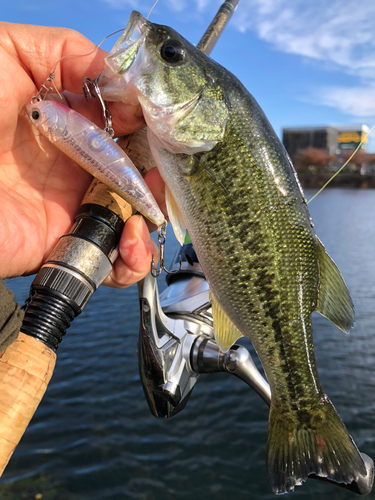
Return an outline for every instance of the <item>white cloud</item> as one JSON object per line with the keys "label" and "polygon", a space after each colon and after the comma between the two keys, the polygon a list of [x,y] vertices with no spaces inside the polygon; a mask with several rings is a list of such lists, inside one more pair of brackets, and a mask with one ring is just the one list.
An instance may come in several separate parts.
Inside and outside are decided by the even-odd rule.
{"label": "white cloud", "polygon": [[237,28],[243,32],[250,30],[282,52],[294,54],[322,62],[325,68],[331,66],[355,77],[359,82],[351,88],[337,87],[325,87],[316,90],[314,97],[322,104],[334,107],[344,113],[359,117],[375,117],[375,0],[344,0],[329,0],[316,0],[308,2],[304,0],[242,0],[237,17]]}
{"label": "white cloud", "polygon": [[348,88],[340,87],[322,87],[317,94],[319,101],[323,104],[334,107],[344,113],[362,118],[371,117],[375,117],[375,84],[367,87],[361,86]]}
{"label": "white cloud", "polygon": [[339,0],[317,0],[310,2],[303,0],[243,0],[239,7],[241,14],[237,16],[237,26],[240,31],[252,30],[256,32],[260,38],[270,43],[283,52],[292,53],[316,59],[332,62],[351,71],[364,71],[367,75],[369,66],[375,70],[375,2],[371,0],[347,0],[343,2]]}

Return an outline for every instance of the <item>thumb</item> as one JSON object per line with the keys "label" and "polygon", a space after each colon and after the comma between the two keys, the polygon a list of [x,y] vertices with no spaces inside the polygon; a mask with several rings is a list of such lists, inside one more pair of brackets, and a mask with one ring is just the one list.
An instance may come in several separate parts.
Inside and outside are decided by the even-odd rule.
{"label": "thumb", "polygon": [[146,125],[140,104],[135,105],[122,103],[123,102],[107,102],[108,109],[112,116],[113,127],[117,136],[126,135],[141,129],[145,127]]}

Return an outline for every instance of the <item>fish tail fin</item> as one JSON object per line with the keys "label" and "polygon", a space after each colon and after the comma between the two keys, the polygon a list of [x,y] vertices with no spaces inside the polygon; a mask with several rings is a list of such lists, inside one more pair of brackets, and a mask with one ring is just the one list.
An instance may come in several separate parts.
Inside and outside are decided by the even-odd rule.
{"label": "fish tail fin", "polygon": [[282,494],[293,491],[295,486],[299,486],[312,474],[327,478],[336,482],[348,484],[358,480],[359,475],[366,476],[366,469],[362,458],[354,442],[345,427],[331,402],[325,397],[323,404],[317,408],[307,412],[299,412],[296,419],[288,417],[282,410],[271,404],[269,423],[269,433],[267,445],[267,471],[274,494]]}

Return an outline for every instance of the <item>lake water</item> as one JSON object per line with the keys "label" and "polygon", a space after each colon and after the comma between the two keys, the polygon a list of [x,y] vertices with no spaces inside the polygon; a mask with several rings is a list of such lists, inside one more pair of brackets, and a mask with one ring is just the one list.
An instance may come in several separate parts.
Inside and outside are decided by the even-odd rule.
{"label": "lake water", "polygon": [[[100,287],[81,316],[75,320],[59,348],[56,369],[46,394],[29,427],[8,466],[0,483],[0,499],[10,500],[41,498],[45,500],[65,499],[216,500],[247,500],[274,499],[266,478],[265,464],[268,406],[242,382],[228,374],[201,375],[185,410],[172,419],[159,420],[150,415],[139,379],[136,350],[139,316],[136,286],[122,291]],[[340,268],[349,287],[356,310],[356,324],[350,335],[344,334],[322,317],[314,314],[314,337],[319,374],[323,387],[332,400],[361,451],[375,458],[375,190],[327,190],[309,205],[317,233]],[[310,480],[292,494],[295,500],[304,499],[340,500],[360,498],[355,494],[331,485]],[[27,296],[32,277],[7,281],[22,304]],[[178,245],[170,235],[167,244],[170,259]],[[374,491],[366,498],[375,498]]]}

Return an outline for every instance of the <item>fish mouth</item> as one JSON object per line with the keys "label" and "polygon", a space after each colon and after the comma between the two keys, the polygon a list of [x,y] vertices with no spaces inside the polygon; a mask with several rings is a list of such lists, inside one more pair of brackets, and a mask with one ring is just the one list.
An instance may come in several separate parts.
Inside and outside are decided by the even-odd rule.
{"label": "fish mouth", "polygon": [[139,50],[145,39],[147,30],[149,23],[138,11],[132,11],[128,24],[108,56],[104,59],[109,68],[117,75],[121,75],[127,71],[133,63],[137,56]]}
{"label": "fish mouth", "polygon": [[130,16],[129,22],[108,56],[105,59],[106,67],[99,77],[98,82],[103,98],[109,101],[121,101],[136,105],[138,101],[133,92],[127,93],[130,89],[132,79],[141,73],[144,74],[152,70],[153,66],[147,55],[145,47],[145,42],[147,34],[152,25],[138,11],[133,11]]}

